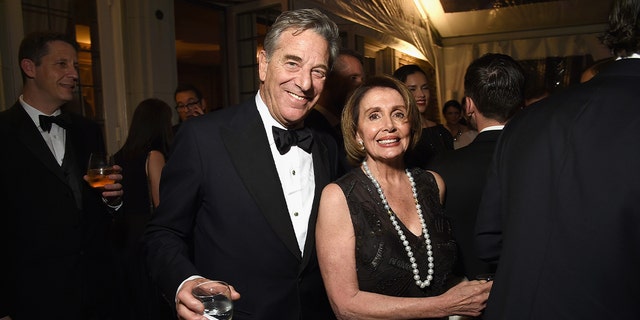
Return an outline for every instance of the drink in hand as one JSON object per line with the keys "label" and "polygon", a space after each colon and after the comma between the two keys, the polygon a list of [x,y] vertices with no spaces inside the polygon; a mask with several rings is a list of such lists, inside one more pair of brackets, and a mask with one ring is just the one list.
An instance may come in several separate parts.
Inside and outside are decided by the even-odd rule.
{"label": "drink in hand", "polygon": [[218,294],[220,295],[208,296],[199,298],[203,304],[205,308],[204,314],[211,319],[222,320],[228,320],[232,319],[233,309],[232,301],[223,294]]}
{"label": "drink in hand", "polygon": [[105,185],[115,183],[115,180],[108,177],[109,175],[114,173],[113,168],[110,167],[106,168],[99,168],[91,169],[91,168],[87,170],[87,174],[89,178],[89,183],[91,187],[96,188],[104,188]]}
{"label": "drink in hand", "polygon": [[219,281],[206,281],[199,284],[193,289],[192,294],[204,304],[204,315],[207,319],[220,320],[231,320],[233,313],[233,305],[229,286],[225,282]]}
{"label": "drink in hand", "polygon": [[108,177],[111,174],[116,173],[113,168],[111,158],[106,154],[102,152],[95,152],[90,155],[88,164],[87,169],[87,175],[89,179],[89,183],[91,187],[96,188],[103,189],[105,185],[115,183],[115,180]]}

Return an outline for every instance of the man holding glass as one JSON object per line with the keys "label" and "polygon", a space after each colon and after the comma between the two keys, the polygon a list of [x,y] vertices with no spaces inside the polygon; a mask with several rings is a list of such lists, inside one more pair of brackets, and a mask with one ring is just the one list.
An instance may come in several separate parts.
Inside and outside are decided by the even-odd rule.
{"label": "man holding glass", "polygon": [[[109,174],[112,182],[94,190],[88,185],[87,166],[90,153],[104,151],[103,136],[98,125],[79,116],[63,111],[63,106],[72,99],[78,82],[77,63],[77,43],[62,33],[43,32],[27,35],[20,45],[19,60],[23,78],[23,93],[11,109],[0,113],[0,200],[2,208],[0,219],[0,319],[29,319],[42,316],[69,319],[108,319],[112,312],[111,277],[113,273],[109,235],[112,216],[121,204],[122,186],[118,183],[123,177],[119,174]],[[121,170],[117,165],[110,169]]]}
{"label": "man holding glass", "polygon": [[325,320],[335,318],[330,308],[319,270],[315,250],[315,225],[321,189],[337,176],[337,146],[330,136],[304,128],[303,120],[317,101],[324,86],[326,76],[338,52],[338,30],[336,25],[323,14],[313,8],[284,12],[271,27],[265,38],[264,49],[258,52],[260,88],[255,98],[238,106],[226,108],[185,122],[176,136],[172,153],[162,175],[159,208],[146,230],[147,260],[152,276],[168,300],[175,301],[179,317],[190,319],[203,314],[205,306],[191,294],[194,286],[206,278],[224,281],[231,285],[234,302],[233,319]]}

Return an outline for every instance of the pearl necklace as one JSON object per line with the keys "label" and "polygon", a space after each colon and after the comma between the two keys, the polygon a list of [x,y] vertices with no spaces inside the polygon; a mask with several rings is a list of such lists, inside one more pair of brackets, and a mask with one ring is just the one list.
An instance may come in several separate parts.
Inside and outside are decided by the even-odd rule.
{"label": "pearl necklace", "polygon": [[363,161],[363,167],[366,174],[376,188],[382,203],[390,218],[390,220],[404,246],[410,261],[414,276],[415,284],[421,288],[428,287],[433,279],[434,262],[430,237],[427,228],[417,196],[417,192],[414,180],[408,169],[404,169],[409,179],[416,207],[416,210],[420,221],[427,250],[428,264],[427,276],[425,280],[421,280],[416,259],[413,254],[411,247],[386,199],[386,198],[380,185],[377,180],[373,177],[366,161]]}

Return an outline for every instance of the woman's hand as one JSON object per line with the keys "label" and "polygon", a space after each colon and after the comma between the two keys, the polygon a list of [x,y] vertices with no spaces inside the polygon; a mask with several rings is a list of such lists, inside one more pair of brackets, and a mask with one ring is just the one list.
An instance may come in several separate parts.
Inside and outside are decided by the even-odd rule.
{"label": "woman's hand", "polygon": [[488,282],[484,280],[479,281],[464,281],[453,287],[440,296],[445,300],[445,305],[449,306],[446,313],[452,315],[479,316],[486,306],[486,304],[493,282]]}

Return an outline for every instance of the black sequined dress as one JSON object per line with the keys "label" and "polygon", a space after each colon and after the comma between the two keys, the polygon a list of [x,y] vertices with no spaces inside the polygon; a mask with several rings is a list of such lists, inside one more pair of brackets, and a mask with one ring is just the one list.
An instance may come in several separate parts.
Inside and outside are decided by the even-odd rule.
{"label": "black sequined dress", "polygon": [[[371,181],[360,168],[356,168],[335,182],[342,188],[346,197],[356,237],[356,266],[360,290],[398,297],[426,297],[439,295],[461,281],[461,277],[453,273],[457,258],[457,249],[449,223],[445,216],[439,201],[438,187],[432,174],[419,168],[410,169],[418,191],[418,200],[422,207],[424,217],[431,240],[434,260],[434,277],[430,285],[423,289],[415,284],[411,266],[404,247],[382,204],[377,190]],[[409,242],[417,262],[421,279],[425,280],[427,273],[427,252],[424,237],[417,237],[398,219],[400,225]]]}

